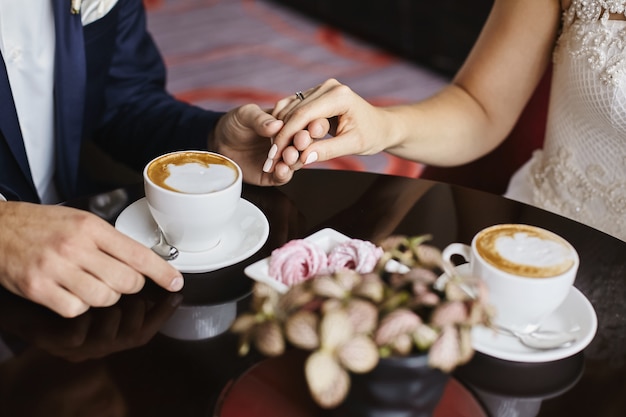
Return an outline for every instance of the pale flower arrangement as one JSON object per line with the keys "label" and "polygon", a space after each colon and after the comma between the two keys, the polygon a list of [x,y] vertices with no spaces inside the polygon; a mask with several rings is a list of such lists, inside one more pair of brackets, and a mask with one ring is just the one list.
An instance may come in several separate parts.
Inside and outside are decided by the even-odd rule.
{"label": "pale flower arrangement", "polygon": [[[349,269],[318,275],[291,286],[284,295],[260,281],[254,285],[250,311],[240,314],[230,329],[240,335],[239,354],[248,354],[252,344],[262,354],[271,357],[282,355],[288,345],[311,352],[305,363],[305,376],[312,397],[322,408],[334,408],[343,402],[350,389],[350,373],[366,373],[375,368],[381,358],[427,352],[429,366],[449,372],[470,360],[474,353],[471,342],[471,328],[476,325],[490,325],[491,309],[487,303],[487,290],[479,278],[459,276],[450,262],[445,262],[437,248],[425,243],[431,236],[424,235],[415,237],[391,236],[381,243],[383,252],[373,272],[361,273]],[[385,267],[390,260],[405,265],[404,272],[386,272]]]}

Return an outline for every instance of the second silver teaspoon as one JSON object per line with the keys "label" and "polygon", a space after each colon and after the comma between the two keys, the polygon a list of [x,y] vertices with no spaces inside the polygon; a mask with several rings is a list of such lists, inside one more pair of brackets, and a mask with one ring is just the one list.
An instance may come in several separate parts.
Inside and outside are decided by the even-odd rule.
{"label": "second silver teaspoon", "polygon": [[528,347],[539,350],[547,350],[566,347],[575,342],[577,338],[576,335],[571,332],[547,331],[538,331],[527,333],[522,333],[501,327],[497,327],[497,330],[503,333],[516,337],[523,344]]}
{"label": "second silver teaspoon", "polygon": [[157,231],[159,239],[157,243],[151,247],[152,251],[154,252],[165,260],[172,260],[176,259],[179,254],[179,252],[177,248],[171,245],[167,242],[161,229],[158,227]]}

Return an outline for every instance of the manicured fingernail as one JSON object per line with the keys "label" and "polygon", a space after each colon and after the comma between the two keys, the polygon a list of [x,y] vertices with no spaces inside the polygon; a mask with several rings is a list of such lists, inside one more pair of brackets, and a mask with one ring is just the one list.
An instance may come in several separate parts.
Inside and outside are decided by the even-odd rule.
{"label": "manicured fingernail", "polygon": [[263,172],[269,172],[273,164],[273,160],[270,158],[268,158],[265,162],[263,168]]}
{"label": "manicured fingernail", "polygon": [[283,123],[283,121],[281,120],[269,120],[264,123],[266,125],[264,126],[271,127],[273,125],[282,125]]}
{"label": "manicured fingernail", "polygon": [[268,157],[269,159],[273,159],[276,156],[277,152],[278,149],[276,144],[273,144],[270,149],[268,153]]}
{"label": "manicured fingernail", "polygon": [[318,156],[317,152],[311,152],[307,157],[305,162],[305,166],[306,165],[310,164],[318,160]]}
{"label": "manicured fingernail", "polygon": [[173,291],[179,291],[183,288],[184,282],[183,278],[181,277],[175,277],[171,282],[170,286],[170,290]]}

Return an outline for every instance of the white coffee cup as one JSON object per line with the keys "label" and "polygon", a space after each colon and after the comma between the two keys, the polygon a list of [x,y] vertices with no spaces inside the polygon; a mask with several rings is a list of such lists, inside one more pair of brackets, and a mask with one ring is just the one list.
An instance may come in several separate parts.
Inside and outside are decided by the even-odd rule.
{"label": "white coffee cup", "polygon": [[484,280],[489,291],[489,302],[495,309],[494,324],[520,332],[531,332],[539,328],[543,320],[557,309],[563,302],[569,293],[576,277],[579,264],[579,257],[574,247],[564,239],[552,232],[538,227],[521,224],[499,224],[482,230],[474,236],[470,246],[459,243],[450,244],[442,252],[443,258],[449,260],[454,255],[459,255],[469,262],[471,274]]}
{"label": "white coffee cup", "polygon": [[239,204],[242,188],[242,173],[240,167],[232,160],[216,153],[195,150],[172,152],[155,158],[146,165],[143,172],[145,195],[151,215],[163,232],[167,241],[183,252],[195,252],[206,251],[218,245]]}

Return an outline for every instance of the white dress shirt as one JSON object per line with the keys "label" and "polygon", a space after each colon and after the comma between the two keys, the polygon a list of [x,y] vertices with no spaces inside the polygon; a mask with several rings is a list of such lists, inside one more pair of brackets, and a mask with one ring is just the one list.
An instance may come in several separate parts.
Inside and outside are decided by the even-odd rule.
{"label": "white dress shirt", "polygon": [[0,0],[0,49],[7,71],[32,176],[39,195],[43,203],[58,203],[58,195],[53,181],[55,165],[54,142],[54,117],[53,88],[55,41],[53,8],[51,0]]}
{"label": "white dress shirt", "polygon": [[[39,195],[43,203],[57,203],[59,199],[53,179],[55,167],[54,142],[54,114],[53,89],[55,41],[53,8],[51,0],[0,0],[0,50],[6,66],[32,176]],[[80,9],[82,25],[87,25],[105,16],[116,4],[118,0],[84,0],[68,2],[68,14],[71,6],[76,6]],[[5,201],[4,197],[0,193],[0,201]]]}

